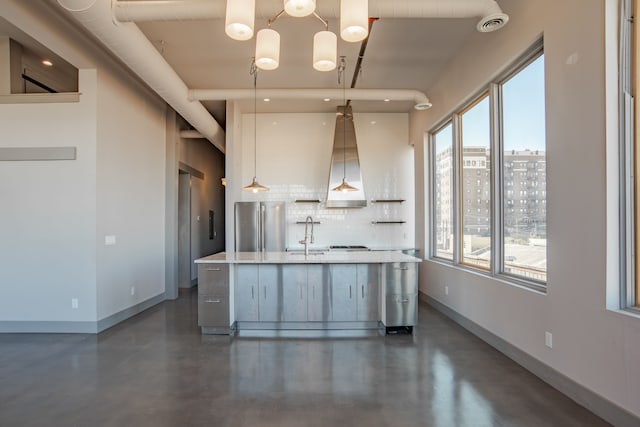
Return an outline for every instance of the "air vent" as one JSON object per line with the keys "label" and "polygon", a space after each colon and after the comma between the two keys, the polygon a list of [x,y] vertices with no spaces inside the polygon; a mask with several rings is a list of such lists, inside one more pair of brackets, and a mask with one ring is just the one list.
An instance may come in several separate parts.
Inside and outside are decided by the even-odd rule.
{"label": "air vent", "polygon": [[501,28],[506,25],[509,19],[508,15],[501,13],[496,13],[484,17],[478,22],[477,27],[478,32],[492,32],[497,30]]}

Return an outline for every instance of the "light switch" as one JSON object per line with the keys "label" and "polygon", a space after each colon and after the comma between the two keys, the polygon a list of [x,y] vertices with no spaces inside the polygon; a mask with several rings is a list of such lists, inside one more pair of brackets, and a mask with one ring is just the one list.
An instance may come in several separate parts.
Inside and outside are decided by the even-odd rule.
{"label": "light switch", "polygon": [[116,243],[116,236],[114,235],[108,235],[106,236],[105,237],[105,245],[115,245]]}

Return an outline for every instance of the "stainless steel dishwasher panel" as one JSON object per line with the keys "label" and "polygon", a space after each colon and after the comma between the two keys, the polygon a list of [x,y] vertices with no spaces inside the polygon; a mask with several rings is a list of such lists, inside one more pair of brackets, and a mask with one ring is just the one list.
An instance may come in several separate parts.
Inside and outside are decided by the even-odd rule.
{"label": "stainless steel dishwasher panel", "polygon": [[416,263],[390,263],[384,264],[383,271],[383,284],[384,288],[382,302],[384,304],[382,320],[384,327],[415,326],[417,322],[417,300],[418,290],[417,267]]}
{"label": "stainless steel dishwasher panel", "polygon": [[398,294],[394,295],[386,295],[385,301],[386,305],[386,317],[383,322],[386,327],[409,326],[415,326],[417,322],[417,295],[403,294]]}
{"label": "stainless steel dishwasher panel", "polygon": [[385,295],[404,294],[412,294],[417,293],[417,267],[416,263],[400,263],[388,263],[384,265],[384,271]]}

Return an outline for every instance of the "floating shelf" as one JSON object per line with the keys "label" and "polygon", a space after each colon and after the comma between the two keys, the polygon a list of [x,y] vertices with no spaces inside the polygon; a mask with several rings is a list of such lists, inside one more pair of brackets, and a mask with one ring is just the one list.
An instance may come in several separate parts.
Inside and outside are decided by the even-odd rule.
{"label": "floating shelf", "polygon": [[374,203],[401,203],[405,201],[404,199],[372,199],[371,202]]}
{"label": "floating shelf", "polygon": [[295,203],[320,203],[320,200],[318,199],[299,199],[295,200]]}
{"label": "floating shelf", "polygon": [[392,220],[390,221],[372,221],[372,224],[402,224],[406,223],[406,221],[400,220]]}
{"label": "floating shelf", "polygon": [[[307,223],[304,221],[296,221],[296,224],[304,225]],[[321,224],[321,222],[317,221],[312,221],[314,222],[310,222],[315,225]]]}

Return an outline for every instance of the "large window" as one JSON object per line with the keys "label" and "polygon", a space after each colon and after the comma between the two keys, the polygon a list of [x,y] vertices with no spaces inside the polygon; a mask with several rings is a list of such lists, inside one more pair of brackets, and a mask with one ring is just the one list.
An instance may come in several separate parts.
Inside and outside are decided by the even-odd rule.
{"label": "large window", "polygon": [[462,232],[462,263],[489,269],[491,260],[491,243],[490,184],[491,180],[490,173],[491,164],[490,159],[490,129],[489,96],[485,95],[467,109],[460,114],[461,142],[462,146],[461,167],[461,204]]}
{"label": "large window", "polygon": [[[544,57],[541,41],[504,74],[489,84],[484,92],[463,106],[430,134],[432,197],[431,255],[465,267],[477,269],[542,290],[547,280],[546,173]],[[448,241],[453,242],[453,247],[445,246]],[[456,162],[454,153],[460,153]]]}
{"label": "large window", "polygon": [[454,243],[453,220],[454,192],[453,172],[454,156],[453,149],[452,126],[450,121],[440,129],[435,132],[433,137],[434,181],[432,189],[433,195],[434,210],[433,227],[435,233],[434,238],[434,256],[450,260],[453,260],[453,247]]}
{"label": "large window", "polygon": [[545,130],[544,65],[544,57],[541,56],[502,83],[502,110],[503,149],[502,174],[503,218],[503,240],[504,272],[546,282],[546,181]]}

